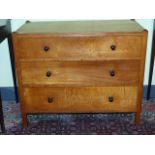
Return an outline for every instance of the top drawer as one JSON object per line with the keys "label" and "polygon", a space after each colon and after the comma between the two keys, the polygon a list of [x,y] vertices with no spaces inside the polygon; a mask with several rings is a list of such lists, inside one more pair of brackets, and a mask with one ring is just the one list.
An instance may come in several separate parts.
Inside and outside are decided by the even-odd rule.
{"label": "top drawer", "polygon": [[42,59],[46,58],[54,60],[94,60],[115,59],[136,59],[140,57],[141,45],[141,37],[139,36],[101,36],[97,37],[77,36],[71,36],[73,37],[67,36],[60,36],[62,37],[55,36],[57,37],[42,35],[44,36],[34,36],[28,37],[30,36],[19,36],[17,40],[17,51],[15,51],[18,58],[25,59]]}

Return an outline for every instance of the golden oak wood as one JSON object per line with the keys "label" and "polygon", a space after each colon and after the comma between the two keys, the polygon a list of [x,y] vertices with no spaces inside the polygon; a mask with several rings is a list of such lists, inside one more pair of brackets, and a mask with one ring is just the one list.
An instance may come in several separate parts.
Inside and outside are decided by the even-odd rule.
{"label": "golden oak wood", "polygon": [[66,21],[40,22],[31,22],[26,24],[20,28],[17,32],[19,34],[34,34],[32,35],[39,34],[51,34],[49,33],[56,34],[63,34],[67,35],[74,34],[89,34],[93,35],[97,33],[99,34],[102,33],[121,33],[119,32],[126,33],[138,33],[143,31],[143,28],[138,24],[134,21],[130,20],[95,20],[93,21]]}
{"label": "golden oak wood", "polygon": [[[136,86],[138,83],[138,78],[140,66],[140,61],[136,60],[132,61],[128,61],[81,61],[83,62],[75,61],[54,61],[35,61],[28,62],[26,61],[21,63],[21,70],[22,84],[25,86],[32,86],[36,85],[41,86],[43,85],[48,86],[113,86],[132,85]],[[47,74],[49,73],[50,75]]]}
{"label": "golden oak wood", "polygon": [[141,59],[140,72],[139,77],[138,92],[137,105],[136,120],[136,125],[139,125],[140,123],[141,108],[142,98],[143,85],[144,75],[145,59],[146,55],[147,41],[147,37],[148,33],[145,29],[145,31],[143,31],[142,43],[141,48]]}
{"label": "golden oak wood", "polygon": [[18,80],[18,90],[20,105],[20,107],[22,115],[22,125],[23,127],[27,127],[28,124],[27,119],[27,114],[24,108],[24,106],[23,93],[22,80],[20,74],[21,76],[21,71],[19,59],[17,57],[18,46],[17,45],[17,38],[14,32],[12,35],[13,45],[14,51],[13,49],[14,53],[14,56],[16,68],[16,72]]}
{"label": "golden oak wood", "polygon": [[[61,60],[103,60],[108,59],[112,60],[112,59],[116,60],[127,59],[136,59],[140,58],[141,37],[139,36],[119,36],[121,35],[115,36],[99,36],[95,37],[91,36],[82,37],[84,36],[70,37],[66,36],[62,37],[56,37],[44,35],[44,37],[40,36],[34,37],[33,35],[30,37],[26,37],[22,35],[21,37],[20,35],[17,43],[20,50],[17,54],[18,57],[25,60],[26,59],[41,59],[46,58],[44,59]],[[111,45],[116,46],[115,50],[112,50]],[[44,49],[48,47],[47,51]]]}
{"label": "golden oak wood", "polygon": [[16,64],[16,68],[18,79],[20,100],[23,123],[23,127],[28,127],[27,114],[32,113],[85,113],[112,112],[136,112],[136,124],[138,125],[140,121],[142,91],[147,37],[147,31],[146,31],[134,21],[123,20],[121,21],[93,21],[63,22],[27,23],[13,35],[14,52]]}
{"label": "golden oak wood", "polygon": [[[50,112],[59,113],[87,113],[94,112],[92,113],[105,112],[132,112],[136,111],[137,89],[137,87],[62,87],[60,88],[57,87],[53,88],[24,88],[23,93],[25,105],[24,106],[25,110],[30,113],[39,113],[37,112],[44,113]],[[109,97],[113,97],[113,101],[111,102],[109,101]],[[52,98],[52,102],[49,103],[49,98]]]}

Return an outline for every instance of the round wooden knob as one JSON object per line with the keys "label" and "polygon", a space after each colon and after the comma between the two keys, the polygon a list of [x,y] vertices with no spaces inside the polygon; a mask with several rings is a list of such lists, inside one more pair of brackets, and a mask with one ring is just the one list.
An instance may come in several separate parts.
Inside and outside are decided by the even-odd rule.
{"label": "round wooden knob", "polygon": [[112,51],[116,50],[116,45],[111,45],[111,50],[114,50]]}
{"label": "round wooden knob", "polygon": [[110,73],[110,76],[114,77],[115,76],[115,72],[116,71],[112,70],[108,73]]}
{"label": "round wooden knob", "polygon": [[51,77],[52,73],[51,71],[48,71],[46,74],[47,77]]}
{"label": "round wooden knob", "polygon": [[109,96],[109,102],[113,102],[114,101],[114,97],[113,96]]}
{"label": "round wooden knob", "polygon": [[53,103],[53,98],[52,97],[48,97],[48,103]]}
{"label": "round wooden knob", "polygon": [[44,46],[44,50],[45,52],[49,51],[50,48],[48,46]]}

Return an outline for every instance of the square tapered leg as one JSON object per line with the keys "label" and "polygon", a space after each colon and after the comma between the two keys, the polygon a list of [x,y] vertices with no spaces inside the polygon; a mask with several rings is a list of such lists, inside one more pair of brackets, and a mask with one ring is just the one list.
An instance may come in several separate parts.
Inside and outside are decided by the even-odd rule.
{"label": "square tapered leg", "polygon": [[1,97],[1,93],[0,95],[0,122],[2,133],[6,132],[5,131],[4,119],[3,114],[2,102]]}

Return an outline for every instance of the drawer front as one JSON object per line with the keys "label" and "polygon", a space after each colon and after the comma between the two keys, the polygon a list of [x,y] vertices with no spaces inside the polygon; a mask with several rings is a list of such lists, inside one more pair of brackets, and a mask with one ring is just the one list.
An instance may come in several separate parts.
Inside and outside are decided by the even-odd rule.
{"label": "drawer front", "polygon": [[66,86],[72,86],[70,85],[77,86],[111,86],[116,85],[114,86],[129,85],[137,85],[139,77],[139,72],[140,62],[138,61],[115,61],[93,62],[89,61],[85,62],[62,62],[40,61],[38,62],[34,61],[32,62],[23,62],[21,63],[21,67],[22,81],[23,85],[44,85],[57,86],[61,85]]}
{"label": "drawer front", "polygon": [[93,60],[114,59],[132,59],[138,58],[140,57],[141,45],[141,37],[137,36],[116,36],[94,37],[49,37],[45,36],[39,37],[38,36],[34,37],[19,37],[18,40],[17,44],[18,50],[17,55],[19,58],[28,59],[42,59],[46,58],[56,60]]}
{"label": "drawer front", "polygon": [[57,88],[25,88],[23,89],[23,93],[24,105],[23,105],[25,112],[35,113],[36,112],[53,112],[60,113],[58,112],[69,113],[74,113],[95,112],[93,113],[100,112],[132,112],[136,111],[137,93],[137,87],[77,87],[75,88],[71,87],[61,88],[55,87]]}

